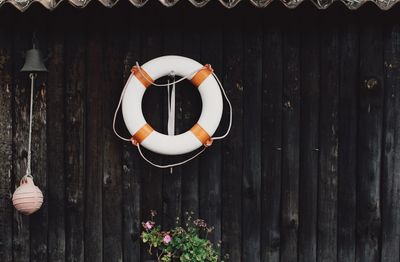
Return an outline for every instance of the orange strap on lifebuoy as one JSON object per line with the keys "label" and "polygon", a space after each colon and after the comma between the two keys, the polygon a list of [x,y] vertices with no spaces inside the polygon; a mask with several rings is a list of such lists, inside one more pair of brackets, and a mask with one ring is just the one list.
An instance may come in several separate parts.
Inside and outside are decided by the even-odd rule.
{"label": "orange strap on lifebuoy", "polygon": [[150,125],[146,123],[143,127],[138,130],[131,138],[132,144],[136,146],[138,144],[142,143],[154,130]]}
{"label": "orange strap on lifebuoy", "polygon": [[203,145],[207,147],[211,145],[213,141],[212,139],[206,131],[197,123],[190,129],[190,130]]}
{"label": "orange strap on lifebuoy", "polygon": [[192,83],[197,87],[199,87],[202,83],[209,75],[213,73],[213,70],[210,64],[207,64],[195,74],[191,80]]}
{"label": "orange strap on lifebuoy", "polygon": [[131,71],[134,76],[142,83],[145,88],[146,88],[151,85],[154,81],[141,66],[139,70],[139,67],[135,65],[135,66],[132,67]]}

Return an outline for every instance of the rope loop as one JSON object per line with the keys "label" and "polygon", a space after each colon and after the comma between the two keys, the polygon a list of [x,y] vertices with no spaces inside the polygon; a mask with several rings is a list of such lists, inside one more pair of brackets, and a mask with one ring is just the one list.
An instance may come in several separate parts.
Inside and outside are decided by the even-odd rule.
{"label": "rope loop", "polygon": [[[194,159],[200,155],[209,147],[213,144],[213,141],[222,139],[226,137],[229,133],[232,127],[233,115],[232,117],[233,112],[231,103],[225,91],[221,82],[215,73],[211,65],[207,64],[204,66],[187,75],[182,77],[175,81],[164,84],[159,84],[148,78],[141,68],[138,62],[136,62],[136,65],[132,67],[131,71],[132,73],[129,78],[121,93],[118,105],[114,114],[113,123],[113,130],[116,136],[122,140],[130,142],[138,148],[138,152],[144,160],[153,166],[161,169],[170,168],[182,165],[189,162]],[[215,137],[210,137],[204,144],[202,149],[197,153],[191,157],[183,161],[171,164],[161,165],[154,163],[147,158],[142,152],[140,143],[133,137],[129,138],[125,138],[119,135],[115,127],[116,120],[118,112],[121,106],[122,101],[127,88],[127,84],[132,76],[137,73],[140,73],[143,78],[152,85],[160,87],[169,87],[189,78],[198,72],[205,68],[204,67],[211,71],[211,73],[216,80],[225,99],[228,104],[229,108],[229,124],[226,131],[223,135]]]}

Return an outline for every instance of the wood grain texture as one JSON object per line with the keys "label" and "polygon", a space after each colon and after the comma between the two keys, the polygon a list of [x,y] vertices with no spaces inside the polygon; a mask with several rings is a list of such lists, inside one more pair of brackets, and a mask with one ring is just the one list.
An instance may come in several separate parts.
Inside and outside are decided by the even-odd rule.
{"label": "wood grain texture", "polygon": [[355,261],[356,217],[356,204],[357,150],[357,94],[359,87],[359,34],[357,26],[353,24],[351,25],[345,25],[340,38],[340,74],[339,107],[338,160],[338,166],[337,231],[337,260],[340,262],[347,262]]}
{"label": "wood grain texture", "polygon": [[[226,91],[231,103],[235,105],[233,108],[233,123],[231,131],[228,137],[222,141],[222,206],[221,210],[222,214],[222,255],[228,254],[232,261],[241,261],[242,233],[242,207],[241,203],[242,195],[243,151],[242,153],[243,143],[243,131],[241,127],[243,126],[243,62],[244,58],[242,53],[243,47],[243,34],[241,31],[237,32],[228,32],[224,34],[224,43],[230,43],[224,50],[224,60],[222,80]],[[223,125],[227,124],[226,120]]]}
{"label": "wood grain texture", "polygon": [[[122,200],[122,146],[119,140],[114,134],[112,127],[112,121],[115,109],[119,100],[120,91],[123,87],[123,54],[125,47],[122,32],[116,32],[109,28],[107,31],[107,39],[103,47],[104,53],[103,71],[104,73],[104,87],[102,95],[111,101],[105,102],[103,106],[103,121],[102,125],[103,129],[103,161],[103,196],[103,237],[104,261],[122,261]],[[110,88],[111,86],[120,88]]]}
{"label": "wood grain texture", "polygon": [[[368,25],[361,30],[360,43],[360,87],[359,91],[358,136],[358,166],[357,183],[357,234],[356,261],[361,261],[365,262],[374,261],[379,261],[379,245],[381,221],[380,194],[380,190],[382,147],[383,99],[384,95],[383,70],[383,44],[381,27],[373,25]],[[369,89],[368,86],[368,80],[375,79],[378,84]]]}
{"label": "wood grain texture", "polygon": [[[176,167],[176,168],[164,170],[163,187],[163,226],[166,228],[172,228],[176,223],[177,218],[181,219],[182,211],[181,213],[182,204],[181,200],[182,192],[181,194],[182,174],[182,167]],[[180,55],[182,48],[182,38],[183,34],[180,32],[170,32],[170,29],[163,32],[164,51],[163,49],[164,55]],[[185,132],[182,122],[183,118],[182,103],[187,97],[183,98],[183,93],[182,95],[183,88],[189,88],[182,83],[180,83],[175,86],[175,103],[176,101],[175,110],[175,134],[179,134]],[[164,113],[163,120],[164,123],[163,128],[163,133],[168,134],[167,126],[168,120],[168,111],[167,107],[168,103],[168,96],[166,95],[163,99],[163,106],[164,104],[163,113]],[[174,77],[176,78],[170,77],[169,82],[179,78],[179,76]],[[176,12],[175,15],[179,15]],[[176,158],[169,158],[174,159]],[[167,160],[172,161],[174,160]]]}
{"label": "wood grain texture", "polygon": [[86,111],[85,107],[86,91],[86,82],[83,76],[85,76],[87,71],[85,60],[86,54],[86,38],[82,32],[68,34],[66,39],[65,54],[66,61],[64,102],[65,106],[65,130],[69,130],[65,134],[65,168],[66,200],[65,209],[66,215],[65,219],[66,253],[66,261],[75,261],[80,262],[84,261],[84,250],[85,246],[84,239],[84,226],[85,176],[85,117]]}
{"label": "wood grain texture", "polygon": [[[14,188],[18,188],[20,180],[26,173],[28,145],[26,142],[28,138],[29,126],[29,110],[30,84],[28,76],[20,73],[20,67],[24,62],[21,53],[28,47],[22,44],[29,38],[21,35],[23,34],[15,34],[13,45],[14,68],[13,74],[15,78],[14,83],[14,92],[13,132],[13,151],[14,149],[13,162]],[[19,214],[14,208],[13,225],[13,260],[16,262],[23,262],[30,261],[30,238],[29,217]]]}
{"label": "wood grain texture", "polygon": [[12,232],[12,221],[13,211],[11,202],[11,198],[13,191],[13,183],[12,185],[13,174],[12,165],[13,167],[12,158],[13,154],[12,150],[13,134],[13,116],[12,109],[13,89],[12,84],[13,78],[13,74],[12,70],[13,66],[12,41],[6,41],[7,38],[11,38],[14,36],[9,32],[1,30],[0,33],[0,113],[0,261],[12,261],[12,241],[13,237]]}
{"label": "wood grain texture", "polygon": [[261,194],[262,216],[261,249],[261,261],[273,261],[278,262],[280,257],[280,224],[281,192],[282,158],[282,100],[283,78],[282,43],[283,45],[282,32],[278,27],[265,29],[263,43],[263,72],[262,79],[263,83],[262,122],[262,185]]}
{"label": "wood grain texture", "polygon": [[[157,223],[168,229],[186,210],[205,219],[217,230],[210,238],[215,244],[222,238],[221,254],[229,254],[231,261],[253,262],[262,261],[335,261],[344,262],[399,261],[400,189],[399,88],[400,72],[398,64],[400,46],[398,14],[395,9],[384,13],[369,5],[356,12],[348,12],[337,6],[324,11],[317,10],[309,2],[291,12],[278,3],[259,10],[250,4],[240,4],[233,10],[222,9],[216,0],[201,9],[196,9],[187,1],[180,1],[174,8],[166,9],[156,1],[151,1],[142,9],[132,9],[128,1],[121,1],[112,9],[104,8],[96,2],[81,10],[62,5],[51,13],[34,4],[24,15],[5,4],[0,10],[0,262],[27,261],[145,261],[149,259],[148,248],[140,243],[141,221],[149,219],[150,209],[158,210]],[[233,129],[226,139],[218,141],[199,158],[172,171],[155,169],[143,161],[131,143],[118,140],[112,133],[112,116],[121,91],[135,62],[144,63],[163,54],[178,54],[213,65],[233,103]],[[35,89],[34,159],[33,166],[35,181],[45,193],[45,205],[32,217],[21,216],[13,210],[9,197],[26,171],[29,105],[29,77],[19,72],[24,60],[20,53],[31,48],[32,32],[35,28],[43,55],[50,55],[46,63],[50,71],[37,79]],[[187,80],[177,88],[177,133],[184,132],[197,122],[202,108],[200,94]],[[150,87],[146,92],[142,106],[147,121],[159,131],[166,133],[167,108],[165,88]],[[166,164],[183,158],[162,156],[144,151],[154,162]],[[130,136],[119,113],[117,127],[123,136]],[[226,110],[218,134],[228,125]]]}
{"label": "wood grain texture", "polygon": [[338,117],[339,77],[339,57],[337,28],[331,27],[321,34],[321,85],[325,90],[321,93],[320,104],[319,145],[320,149],[319,162],[318,195],[318,238],[317,257],[318,261],[336,261],[337,257],[337,190],[338,168]]}
{"label": "wood grain texture", "polygon": [[[141,212],[141,193],[142,195],[141,184],[142,162],[136,148],[130,143],[124,143],[123,148],[123,172],[122,176],[123,190],[123,203],[122,207],[123,211],[123,261],[131,261],[135,262],[140,261],[141,249],[140,250]],[[129,35],[128,47],[124,56],[124,67],[123,78],[126,82],[131,72],[131,68],[140,57],[139,51],[140,45],[140,36],[132,32]],[[125,135],[125,137],[129,137],[128,131],[124,130],[123,125],[118,125],[121,133]],[[122,122],[122,116],[118,117]]]}
{"label": "wood grain texture", "polygon": [[283,86],[282,145],[282,162],[281,223],[281,261],[297,261],[298,257],[297,237],[298,233],[299,215],[299,179],[300,157],[300,61],[300,47],[299,49],[300,39],[299,34],[295,28],[291,28],[284,33],[283,54],[283,75],[284,79]]}
{"label": "wood grain texture", "polygon": [[242,261],[260,261],[260,241],[261,219],[261,182],[262,178],[261,169],[261,132],[262,94],[262,35],[259,30],[256,31],[250,31],[243,33],[246,40],[244,44],[244,58],[243,95],[243,126],[248,128],[243,129],[243,151],[242,206],[242,231],[246,233],[243,234],[242,247]]}
{"label": "wood grain texture", "polygon": [[49,210],[48,257],[49,261],[65,261],[65,209],[63,203],[66,203],[65,194],[65,169],[64,161],[65,157],[64,153],[65,137],[65,115],[64,100],[65,82],[59,80],[64,78],[65,55],[64,35],[60,33],[51,36],[48,41],[49,49],[52,55],[48,62],[48,67],[53,69],[49,72],[47,82],[48,86],[47,91],[47,113],[48,137],[52,137],[48,141],[47,147],[48,155],[48,206]]}
{"label": "wood grain texture", "polygon": [[[199,158],[200,168],[199,190],[200,206],[200,217],[206,220],[208,224],[213,226],[214,230],[210,236],[212,242],[218,251],[220,249],[217,245],[221,239],[221,171],[221,141],[216,140]],[[201,64],[211,64],[216,74],[220,76],[222,71],[222,40],[221,27],[216,25],[213,32],[204,32],[201,42]],[[224,133],[226,129],[219,128],[215,135]],[[224,110],[225,114],[228,111]]]}
{"label": "wood grain texture", "polygon": [[399,237],[400,229],[399,225],[400,219],[400,183],[398,157],[400,137],[399,134],[400,118],[399,105],[400,87],[399,83],[400,77],[400,62],[399,58],[400,52],[400,28],[397,24],[386,29],[384,33],[384,82],[385,86],[384,93],[384,113],[383,138],[382,177],[381,210],[382,214],[381,247],[381,261],[399,261],[400,257],[399,250]]}
{"label": "wood grain texture", "polygon": [[[195,217],[199,217],[200,209],[200,159],[197,158],[182,166],[182,177],[181,186],[182,194],[181,198],[182,212],[183,216],[186,212],[193,213]],[[204,31],[202,29],[202,15],[199,13],[193,13],[183,12],[180,9],[180,22],[189,21],[194,28],[191,30],[182,29],[182,50],[181,55],[191,58],[202,63],[207,63],[201,60],[202,36]],[[190,83],[183,88],[182,95],[183,100],[181,105],[183,115],[182,126],[185,130],[189,130],[199,119],[201,110],[201,99],[198,90],[193,89],[193,85]]]}
{"label": "wood grain texture", "polygon": [[33,113],[32,138],[32,174],[34,178],[35,185],[39,187],[43,194],[44,201],[40,209],[32,215],[30,217],[30,243],[31,247],[30,258],[31,261],[46,261],[48,256],[48,242],[47,238],[48,232],[48,206],[49,202],[45,199],[48,199],[47,185],[48,181],[47,168],[48,167],[47,162],[47,87],[45,74],[38,74],[38,77],[35,82]]}
{"label": "wood grain texture", "polygon": [[318,172],[319,151],[319,120],[320,116],[319,112],[320,84],[320,38],[318,32],[311,29],[303,33],[301,41],[301,116],[300,137],[301,141],[300,146],[300,157],[301,161],[300,165],[299,192],[299,232],[298,239],[299,261],[310,262],[317,260],[317,229],[316,225],[318,220]]}
{"label": "wood grain texture", "polygon": [[[193,212],[195,217],[199,215],[200,202],[199,197],[199,159],[197,158],[182,166],[181,190],[181,207],[182,213],[187,212]],[[183,116],[182,123],[185,128],[190,128],[197,122],[199,115],[201,104],[201,100],[197,90],[195,91],[198,93],[182,90],[182,97],[185,97],[182,102],[182,108]],[[201,35],[198,31],[188,33],[188,31],[182,35],[182,55],[189,57],[197,61],[201,61],[200,57],[201,55]],[[192,88],[192,85],[187,87]]]}
{"label": "wood grain texture", "polygon": [[[152,166],[147,163],[143,162],[143,173],[141,183],[142,187],[141,212],[142,217],[141,221],[146,221],[150,219],[150,211],[153,210],[158,213],[156,221],[158,224],[162,224],[163,213],[162,210],[162,200],[163,170]],[[142,109],[144,113],[146,121],[156,130],[162,132],[164,124],[162,110],[168,107],[163,104],[164,99],[166,96],[166,90],[152,86],[146,90],[142,103]],[[152,27],[141,34],[141,45],[147,47],[141,49],[140,60],[142,64],[161,55],[162,49],[162,35]],[[165,157],[149,152],[148,150],[144,150],[145,154],[148,155],[151,160],[157,163],[163,163]],[[143,262],[150,259],[147,248],[143,244],[141,253]]]}
{"label": "wood grain texture", "polygon": [[85,139],[85,179],[86,185],[84,234],[85,244],[85,261],[103,261],[103,253],[104,241],[103,236],[104,232],[103,227],[103,177],[104,167],[103,163],[104,157],[104,143],[103,121],[104,103],[102,94],[106,88],[104,82],[105,68],[102,66],[104,62],[104,51],[103,46],[98,44],[104,40],[103,35],[95,31],[88,34],[90,35],[87,46],[87,81],[86,100],[87,104]]}

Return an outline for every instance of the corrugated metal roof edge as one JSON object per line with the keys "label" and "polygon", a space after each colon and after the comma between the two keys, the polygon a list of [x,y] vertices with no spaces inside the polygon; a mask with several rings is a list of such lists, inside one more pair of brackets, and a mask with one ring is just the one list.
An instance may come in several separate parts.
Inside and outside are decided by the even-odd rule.
{"label": "corrugated metal roof edge", "polygon": [[[68,1],[68,3],[77,8],[83,8],[89,4],[92,0],[0,0],[0,7],[6,4],[10,4],[22,12],[26,11],[33,3],[39,3],[47,9],[49,10],[53,10],[62,2]],[[382,10],[388,10],[398,3],[400,0],[310,0],[320,10],[326,9],[335,2],[342,2],[348,9],[353,10],[357,9],[368,2],[372,2]],[[297,7],[306,0],[279,0],[288,8],[293,9]],[[273,0],[249,0],[255,7],[264,8],[270,4]],[[219,0],[220,3],[227,8],[233,8],[243,0]],[[111,8],[119,2],[119,0],[97,0],[100,2],[107,8]],[[167,7],[172,7],[180,0],[158,0],[161,4]],[[145,5],[149,0],[129,0],[135,7],[139,8]],[[195,0],[188,0],[196,7],[203,7],[211,0],[205,0],[198,2]]]}

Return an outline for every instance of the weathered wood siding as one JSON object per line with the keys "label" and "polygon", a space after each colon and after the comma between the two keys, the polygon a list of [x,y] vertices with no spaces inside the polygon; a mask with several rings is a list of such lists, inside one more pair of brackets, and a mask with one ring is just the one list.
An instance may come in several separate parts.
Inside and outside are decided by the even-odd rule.
{"label": "weathered wood siding", "polygon": [[[157,210],[159,223],[169,227],[186,211],[192,211],[215,226],[212,242],[222,240],[221,253],[228,253],[233,262],[286,261],[336,261],[341,262],[400,261],[400,32],[399,7],[385,13],[370,5],[352,13],[339,4],[321,12],[306,3],[294,11],[276,3],[263,10],[244,3],[229,11],[215,2],[197,10],[184,0],[169,10],[154,1],[139,10],[123,0],[112,9],[107,9],[94,2],[81,11],[65,4],[51,13],[36,5],[23,14],[8,6],[0,8],[0,262],[33,261],[48,262],[67,261],[143,261],[150,258],[140,241],[141,222],[149,217],[149,210]],[[225,140],[217,142],[199,158],[172,171],[156,169],[143,162],[134,147],[117,139],[112,132],[112,118],[120,93],[133,65],[166,54],[179,54],[212,64],[222,81],[233,104],[234,119],[231,133]],[[23,62],[22,52],[30,48],[32,30],[37,30],[41,48],[46,54],[49,73],[38,78],[35,89],[33,140],[33,176],[46,197],[42,209],[31,217],[24,217],[14,211],[9,198],[26,169],[29,104],[29,77],[19,72]],[[184,132],[196,122],[201,109],[201,100],[195,89],[185,82],[177,90],[177,132]],[[150,88],[143,101],[144,115],[156,129],[166,132],[166,89]],[[181,159],[147,153],[156,162],[165,163]],[[128,135],[119,116],[117,128]],[[228,124],[226,113],[219,132]]]}

